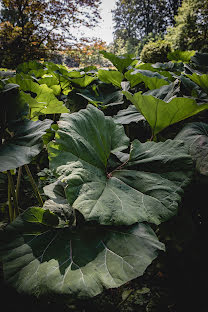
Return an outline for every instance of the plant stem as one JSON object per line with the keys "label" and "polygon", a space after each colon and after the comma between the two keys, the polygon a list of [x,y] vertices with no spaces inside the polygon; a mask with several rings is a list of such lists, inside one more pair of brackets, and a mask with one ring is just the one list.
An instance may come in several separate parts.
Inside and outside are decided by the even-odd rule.
{"label": "plant stem", "polygon": [[128,163],[129,159],[127,159],[127,160],[115,169],[109,173],[107,175],[108,178],[112,177],[112,174],[116,171],[120,170],[121,169]]}
{"label": "plant stem", "polygon": [[9,213],[9,218],[11,223],[13,220],[13,211],[11,197],[11,189],[9,181],[9,178],[8,181],[8,199]]}
{"label": "plant stem", "polygon": [[19,167],[18,172],[17,182],[16,187],[16,194],[17,204],[19,201],[19,195],[20,183],[21,179],[22,167]]}
{"label": "plant stem", "polygon": [[[17,201],[15,190],[15,186],[14,183],[10,170],[7,170],[8,182],[8,184],[10,188],[11,194],[13,198],[13,203],[14,207],[13,214],[13,221],[19,214],[19,213]],[[11,199],[11,196],[10,197]]]}
{"label": "plant stem", "polygon": [[43,206],[43,201],[40,194],[37,186],[34,180],[30,170],[28,166],[29,165],[24,165],[25,169],[30,180],[30,182],[32,186],[34,192],[36,196],[41,207]]}

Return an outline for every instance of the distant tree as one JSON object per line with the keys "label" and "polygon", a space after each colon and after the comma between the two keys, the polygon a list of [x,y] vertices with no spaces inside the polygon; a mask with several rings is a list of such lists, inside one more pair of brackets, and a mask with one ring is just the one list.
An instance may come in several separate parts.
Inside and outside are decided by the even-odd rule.
{"label": "distant tree", "polygon": [[76,38],[73,37],[72,32],[72,27],[78,27],[82,25],[89,27],[94,27],[99,18],[99,10],[98,10],[101,0],[0,0],[1,6],[2,6],[0,18],[0,56],[1,62],[0,66],[14,67],[19,63],[34,58],[40,58],[45,56],[49,50],[60,49],[75,42]]}
{"label": "distant tree", "polygon": [[137,44],[138,40],[142,40],[150,34],[153,38],[161,34],[165,33],[167,26],[173,25],[174,21],[174,15],[177,13],[178,7],[180,4],[181,0],[142,0],[123,0],[119,1],[116,1],[116,8],[113,12],[113,18],[115,26],[114,25],[115,33],[114,31],[115,39],[120,38],[126,41],[130,40],[136,44]]}
{"label": "distant tree", "polygon": [[175,17],[175,27],[169,28],[165,39],[171,43],[173,49],[186,50],[199,50],[208,51],[208,0],[183,0],[182,6],[179,8],[178,13]]}
{"label": "distant tree", "polygon": [[106,60],[99,52],[103,50],[107,50],[107,47],[106,42],[103,41],[95,38],[94,42],[89,44],[83,43],[81,43],[74,49],[69,50],[67,54],[68,54],[69,58],[71,58],[79,62],[80,66],[96,65],[101,66],[105,66],[107,62],[106,61]]}

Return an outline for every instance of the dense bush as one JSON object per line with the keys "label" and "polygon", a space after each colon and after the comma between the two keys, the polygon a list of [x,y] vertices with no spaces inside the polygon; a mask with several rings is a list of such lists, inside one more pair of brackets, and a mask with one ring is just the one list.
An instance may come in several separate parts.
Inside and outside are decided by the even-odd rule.
{"label": "dense bush", "polygon": [[168,61],[167,56],[167,55],[171,50],[170,45],[164,40],[157,40],[156,42],[152,42],[152,41],[146,44],[143,48],[140,55],[142,62],[149,63],[164,62]]}

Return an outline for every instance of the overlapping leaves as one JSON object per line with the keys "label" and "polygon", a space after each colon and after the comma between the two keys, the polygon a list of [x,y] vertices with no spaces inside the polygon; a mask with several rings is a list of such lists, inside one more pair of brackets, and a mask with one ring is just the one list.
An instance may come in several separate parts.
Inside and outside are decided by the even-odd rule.
{"label": "overlapping leaves", "polygon": [[4,271],[6,280],[15,287],[20,292],[38,296],[51,294],[61,296],[61,294],[65,300],[67,295],[69,299],[92,297],[100,293],[105,288],[112,288],[117,287],[134,278],[143,274],[145,269],[157,255],[160,250],[164,250],[164,245],[159,242],[153,231],[149,226],[141,224],[121,228],[99,227],[92,226],[85,224],[83,227],[76,230],[69,228],[58,229],[54,228],[57,220],[56,216],[52,213],[44,211],[39,208],[30,208],[9,225],[3,236],[1,235],[0,253],[3,254]]}
{"label": "overlapping leaves", "polygon": [[203,175],[208,176],[208,124],[200,122],[195,122],[187,124],[176,137],[176,139],[182,140],[187,145],[189,149],[189,153],[190,153],[196,165],[196,168],[199,173]]}
{"label": "overlapping leaves", "polygon": [[178,122],[196,114],[208,108],[208,104],[206,103],[198,105],[194,98],[176,97],[167,102],[151,95],[144,95],[139,92],[133,95],[129,92],[123,91],[126,96],[138,109],[144,116],[150,125],[152,129],[153,135],[155,135],[170,125]]}
{"label": "overlapping leaves", "polygon": [[129,147],[129,140],[124,133],[123,127],[115,124],[110,117],[105,117],[102,112],[90,105],[87,109],[71,115],[65,114],[59,122],[59,130],[56,136],[56,142],[50,143],[49,148],[50,166],[55,170],[61,181],[67,183],[66,196],[69,203],[82,214],[87,221],[95,220],[101,224],[110,225],[130,225],[136,222],[141,222],[145,221],[157,224],[168,219],[176,213],[178,204],[183,187],[188,183],[191,164],[190,158],[181,142],[173,141],[158,143],[153,142],[142,144],[135,140],[132,145],[129,160],[123,164],[118,160],[113,168],[109,168],[111,154],[117,155]]}
{"label": "overlapping leaves", "polygon": [[50,126],[53,120],[35,121],[28,120],[23,120],[15,121],[10,125],[9,129],[13,135],[11,138],[4,142],[4,144],[0,145],[0,171],[4,171],[17,168],[25,164],[29,164],[34,157],[39,154],[42,148],[43,143],[42,142],[42,137],[46,130],[51,127]]}

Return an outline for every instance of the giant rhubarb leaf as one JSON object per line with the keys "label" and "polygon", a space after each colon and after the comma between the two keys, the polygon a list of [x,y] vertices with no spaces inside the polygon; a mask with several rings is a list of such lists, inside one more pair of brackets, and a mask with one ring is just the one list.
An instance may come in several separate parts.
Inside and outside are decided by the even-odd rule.
{"label": "giant rhubarb leaf", "polygon": [[178,205],[183,188],[189,181],[189,175],[192,163],[191,158],[187,153],[186,149],[180,141],[168,141],[159,143],[151,142],[142,144],[138,140],[133,143],[130,155],[123,164],[118,161],[109,169],[111,154],[117,155],[128,147],[129,139],[125,136],[123,127],[115,123],[111,117],[107,117],[99,110],[90,104],[87,109],[81,110],[77,113],[63,115],[59,123],[59,129],[56,135],[56,141],[49,143],[50,166],[55,170],[61,181],[67,184],[65,191],[67,199],[71,206],[81,212],[87,221],[95,220],[99,223],[107,225],[128,225],[145,221],[157,224],[166,220],[176,214]]}
{"label": "giant rhubarb leaf", "polygon": [[[34,118],[39,115],[59,113],[64,113],[68,112],[68,109],[64,106],[63,102],[58,100],[54,94],[54,90],[50,88],[45,84],[39,85],[38,83],[34,82],[30,76],[22,74],[18,74],[14,77],[9,79],[11,81],[19,84],[20,88],[23,92],[21,93],[23,97],[25,94],[25,100],[28,101],[31,111],[31,118]],[[30,92],[33,96],[27,93]]]}
{"label": "giant rhubarb leaf", "polygon": [[9,130],[14,134],[11,138],[3,143],[0,147],[0,171],[4,171],[16,168],[26,164],[30,163],[33,158],[40,153],[43,144],[42,139],[43,134],[45,133],[46,129],[50,128],[52,120],[45,119],[44,121],[35,121],[27,120],[17,121],[10,125]]}
{"label": "giant rhubarb leaf", "polygon": [[123,91],[128,100],[130,100],[144,116],[148,122],[152,129],[153,135],[157,134],[168,126],[183,120],[196,114],[208,108],[208,104],[204,104],[198,105],[195,99],[192,98],[178,97],[171,99],[168,103],[151,95],[144,95],[139,92],[133,95],[127,91]]}
{"label": "giant rhubarb leaf", "polygon": [[157,255],[160,250],[164,250],[164,245],[159,242],[153,231],[148,225],[140,224],[134,225],[130,227],[121,227],[117,228],[107,227],[97,227],[85,224],[84,227],[76,229],[65,228],[61,229],[55,227],[57,220],[54,214],[40,208],[29,208],[12,223],[7,227],[0,240],[0,252],[6,281],[13,286],[20,292],[38,296],[45,295],[62,296],[66,300],[81,298],[92,297],[102,292],[103,289],[118,287],[132,279],[142,275],[147,267]]}
{"label": "giant rhubarb leaf", "polygon": [[131,87],[133,87],[142,82],[144,82],[146,87],[150,89],[150,90],[159,88],[165,85],[168,85],[169,83],[167,80],[167,78],[156,72],[155,72],[148,70],[142,70],[136,69],[132,70],[132,69],[125,73],[125,77],[129,82],[130,80]]}
{"label": "giant rhubarb leaf", "polygon": [[208,176],[208,124],[207,124],[200,122],[194,122],[186,125],[176,137],[177,140],[183,140],[188,147],[189,148],[189,152],[191,155],[196,165],[196,169],[200,174]]}
{"label": "giant rhubarb leaf", "polygon": [[100,51],[101,54],[110,61],[111,61],[113,65],[117,68],[119,72],[123,73],[128,67],[129,66],[135,61],[132,55],[124,54],[119,56],[109,52],[104,51]]}

